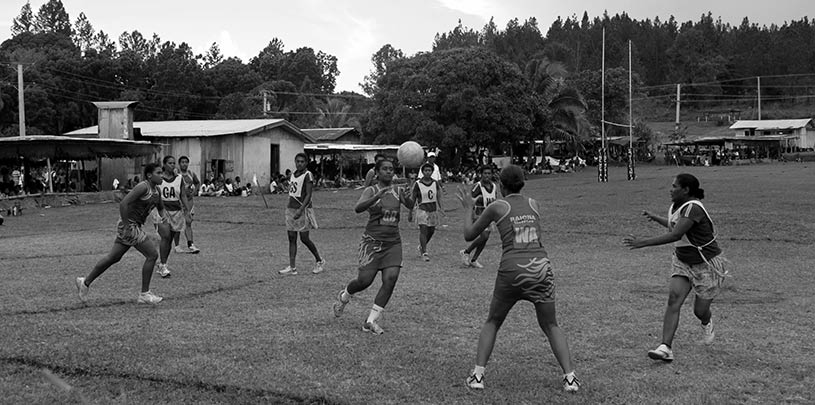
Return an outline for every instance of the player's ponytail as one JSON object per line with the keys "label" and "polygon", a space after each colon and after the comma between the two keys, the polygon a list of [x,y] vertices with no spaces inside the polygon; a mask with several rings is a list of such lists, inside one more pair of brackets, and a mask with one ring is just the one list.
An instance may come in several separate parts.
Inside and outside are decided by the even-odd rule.
{"label": "player's ponytail", "polygon": [[688,193],[690,197],[696,198],[700,200],[704,199],[704,189],[700,188],[700,184],[698,179],[694,176],[687,173],[683,173],[676,176],[676,180],[679,186],[683,188],[688,188]]}

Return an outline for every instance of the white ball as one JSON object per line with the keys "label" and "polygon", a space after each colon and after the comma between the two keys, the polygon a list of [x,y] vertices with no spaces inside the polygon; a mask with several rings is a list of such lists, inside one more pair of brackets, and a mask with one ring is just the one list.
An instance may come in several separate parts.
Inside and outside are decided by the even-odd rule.
{"label": "white ball", "polygon": [[420,167],[425,159],[425,153],[421,146],[417,142],[411,141],[407,141],[401,144],[397,152],[397,157],[400,165],[411,169]]}

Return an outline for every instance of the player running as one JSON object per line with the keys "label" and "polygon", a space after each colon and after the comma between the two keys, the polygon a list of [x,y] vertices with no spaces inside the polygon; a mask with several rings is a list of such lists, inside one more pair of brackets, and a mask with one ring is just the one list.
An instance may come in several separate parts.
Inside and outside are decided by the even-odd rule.
{"label": "player running", "polygon": [[321,257],[316,247],[309,237],[309,230],[318,228],[312,204],[313,184],[313,174],[306,168],[308,160],[306,153],[298,153],[295,157],[296,170],[291,175],[290,180],[288,205],[285,212],[285,218],[289,244],[289,265],[284,269],[279,271],[279,274],[294,275],[298,274],[296,267],[297,243],[298,233],[300,239],[313,255],[316,261],[316,265],[312,270],[312,274],[319,274],[324,270],[325,262]]}
{"label": "player running", "polygon": [[381,272],[382,284],[374,300],[374,304],[361,330],[378,335],[385,332],[377,322],[391,297],[402,266],[402,248],[399,227],[401,204],[412,210],[414,203],[407,188],[397,188],[392,183],[394,172],[393,162],[386,160],[381,160],[376,164],[377,184],[365,189],[355,207],[355,213],[369,212],[369,218],[359,246],[358,256],[359,264],[357,277],[348,283],[346,287],[338,293],[336,301],[333,305],[333,312],[336,317],[340,316],[353,295],[368,288],[376,277],[377,273]]}
{"label": "player running", "polygon": [[563,386],[566,391],[573,392],[579,389],[580,383],[575,374],[565,332],[558,326],[556,318],[555,291],[554,278],[548,256],[540,238],[542,234],[539,205],[535,200],[519,194],[524,185],[524,172],[519,166],[511,165],[501,170],[500,179],[503,197],[487,207],[473,224],[472,210],[476,204],[469,191],[459,188],[457,195],[465,209],[465,219],[464,236],[467,241],[474,241],[494,221],[501,236],[503,250],[488,316],[480,332],[474,370],[466,380],[466,385],[473,389],[483,389],[485,368],[493,349],[497,333],[512,307],[520,300],[527,300],[534,304],[539,325],[549,340],[553,352],[563,371]]}
{"label": "player running", "polygon": [[716,241],[716,236],[712,219],[700,201],[704,198],[704,192],[695,176],[688,174],[679,174],[673,181],[670,193],[672,204],[669,208],[667,219],[646,211],[642,212],[645,217],[669,229],[667,233],[650,239],[641,239],[631,236],[624,238],[624,244],[632,249],[674,243],[675,249],[672,259],[672,274],[669,285],[669,297],[663,320],[662,343],[655,349],[648,352],[650,359],[672,362],[674,358],[671,345],[679,322],[680,310],[691,289],[695,292],[694,314],[701,322],[704,344],[712,344],[715,337],[710,307],[714,298],[718,295],[727,275],[730,262],[721,255],[721,250]]}
{"label": "player running", "polygon": [[411,190],[412,198],[418,205],[416,212],[416,221],[419,227],[419,244],[418,249],[420,255],[424,261],[431,261],[427,251],[427,245],[432,238],[439,223],[439,214],[444,215],[444,211],[441,203],[441,192],[440,183],[431,177],[434,169],[433,164],[426,163],[421,166],[422,179],[414,183]]}
{"label": "player running", "polygon": [[[493,180],[493,171],[491,166],[483,165],[480,171],[480,181],[473,186],[471,191],[471,195],[475,200],[474,208],[472,212],[474,223],[485,209],[489,205],[501,197],[498,187]],[[467,267],[483,268],[483,265],[477,261],[480,256],[488,241],[491,232],[491,228],[486,228],[466,249],[459,251],[463,265]]]}
{"label": "player running", "polygon": [[157,304],[163,299],[150,291],[150,285],[152,274],[158,255],[155,248],[142,228],[149,214],[154,208],[158,209],[162,218],[167,218],[159,192],[158,186],[162,181],[162,168],[158,164],[150,163],[145,166],[144,175],[145,180],[138,183],[123,199],[119,205],[120,218],[117,223],[117,235],[112,248],[108,255],[98,262],[87,277],[77,277],[75,282],[80,300],[86,303],[91,283],[114,264],[118,262],[131,247],[135,247],[145,258],[142,268],[142,276],[141,291],[137,299],[137,303]]}
{"label": "player running", "polygon": [[161,222],[158,226],[159,234],[161,238],[160,245],[160,261],[157,272],[162,278],[170,277],[171,273],[167,265],[168,258],[172,250],[172,244],[185,229],[185,211],[189,206],[186,193],[183,190],[183,185],[182,176],[175,174],[175,166],[176,162],[174,157],[168,155],[163,158],[163,165],[162,182],[159,188],[162,200],[167,213],[167,221]]}

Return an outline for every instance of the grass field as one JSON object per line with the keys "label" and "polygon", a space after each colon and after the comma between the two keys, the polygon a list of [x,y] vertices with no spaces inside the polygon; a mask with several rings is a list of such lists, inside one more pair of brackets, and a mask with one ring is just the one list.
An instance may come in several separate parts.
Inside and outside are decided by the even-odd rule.
{"label": "grass field", "polygon": [[[464,246],[459,220],[463,212],[447,187],[448,226],[439,229],[429,248],[434,261],[426,264],[416,256],[417,232],[409,223],[402,224],[405,257],[402,275],[382,321],[386,334],[375,337],[360,330],[380,281],[357,296],[338,320],[329,310],[336,293],[355,273],[356,248],[366,216],[352,213],[359,191],[317,191],[314,202],[322,228],[311,235],[329,264],[324,274],[277,275],[287,263],[287,245],[283,224],[284,196],[269,196],[269,210],[260,198],[197,198],[195,233],[201,255],[171,255],[172,279],[153,279],[153,290],[166,299],[156,307],[135,305],[142,257],[133,250],[92,285],[88,306],[77,301],[73,278],[86,275],[112,244],[117,205],[103,204],[26,211],[24,216],[8,218],[0,230],[0,323],[0,403],[506,403],[669,403],[814,403],[815,376],[815,304],[813,300],[815,213],[812,206],[814,165],[790,164],[700,168],[641,167],[636,182],[626,182],[624,168],[611,168],[611,183],[597,184],[595,170],[529,180],[525,192],[542,202],[546,244],[555,268],[560,325],[566,329],[583,388],[576,396],[562,393],[560,371],[528,303],[518,303],[502,329],[488,368],[485,392],[469,392],[462,384],[474,362],[476,341],[490,298],[500,249],[494,234],[483,256],[484,270],[461,268],[456,252]],[[697,343],[702,334],[689,304],[684,307],[674,347],[676,361],[667,365],[648,360],[645,353],[659,344],[671,249],[667,246],[630,251],[620,243],[625,234],[656,235],[663,231],[639,215],[643,209],[667,211],[671,178],[682,169],[699,176],[708,197],[705,202],[719,230],[720,245],[737,267],[724,293],[713,305],[718,340],[711,347]],[[67,392],[44,377],[44,367],[74,388]],[[297,267],[310,270],[313,260],[301,244]]]}

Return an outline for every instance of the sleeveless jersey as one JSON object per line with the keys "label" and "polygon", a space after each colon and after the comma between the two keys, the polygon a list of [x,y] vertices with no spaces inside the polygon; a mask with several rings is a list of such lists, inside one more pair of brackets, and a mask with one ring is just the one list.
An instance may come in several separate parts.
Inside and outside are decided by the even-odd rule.
{"label": "sleeveless jersey", "polygon": [[534,207],[530,198],[515,194],[494,202],[498,204],[505,204],[508,208],[507,213],[496,222],[502,243],[502,260],[520,257],[548,257],[547,253],[540,239],[542,235],[540,223],[540,215]]}
{"label": "sleeveless jersey", "polygon": [[673,203],[670,207],[668,213],[668,228],[671,232],[680,219],[684,217],[692,219],[694,223],[688,231],[684,234],[680,240],[674,242],[676,258],[685,263],[693,265],[702,263],[720,254],[721,250],[717,243],[713,224],[712,220],[701,202],[697,200],[691,200],[686,202],[674,210]]}
{"label": "sleeveless jersey", "polygon": [[437,207],[438,195],[437,197],[438,189],[437,183],[434,179],[429,186],[420,181],[415,182],[416,192],[414,195],[418,195],[419,208],[425,211],[432,212],[436,211]]}
{"label": "sleeveless jersey", "polygon": [[[295,172],[292,172],[289,183],[289,199],[288,208],[292,208],[296,209],[301,207],[303,199],[305,195],[305,188],[306,180],[313,182],[313,177],[310,171],[306,170],[299,176],[295,176]],[[310,200],[308,207],[309,209],[312,205]]]}
{"label": "sleeveless jersey", "polygon": [[[369,219],[365,229],[366,234],[378,241],[385,242],[400,242],[399,224],[401,209],[401,202],[395,187],[393,190],[383,195],[381,199],[368,208]],[[380,189],[379,185],[370,186],[376,194]]]}
{"label": "sleeveless jersey", "polygon": [[180,198],[183,187],[182,186],[183,181],[182,176],[176,175],[173,180],[169,182],[164,178],[159,188],[164,205],[166,210],[177,211],[182,209]]}
{"label": "sleeveless jersey", "polygon": [[[472,195],[476,198],[476,202],[474,208],[476,215],[480,215],[488,205],[496,201],[497,199],[497,185],[493,182],[489,182],[492,186],[492,191],[487,191],[486,187],[480,182],[475,185],[472,191]],[[479,199],[478,197],[482,197]]]}
{"label": "sleeveless jersey", "polygon": [[152,209],[159,204],[161,197],[159,193],[155,190],[153,185],[149,181],[145,180],[140,183],[147,183],[148,189],[148,193],[129,203],[128,208],[128,214],[127,218],[128,222],[134,223],[139,225],[143,225]]}

